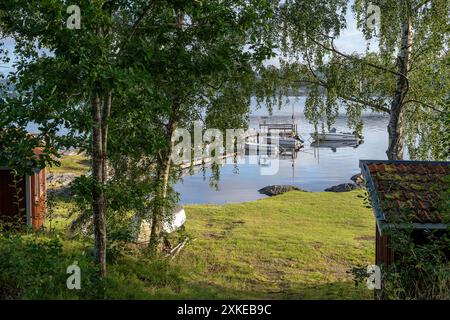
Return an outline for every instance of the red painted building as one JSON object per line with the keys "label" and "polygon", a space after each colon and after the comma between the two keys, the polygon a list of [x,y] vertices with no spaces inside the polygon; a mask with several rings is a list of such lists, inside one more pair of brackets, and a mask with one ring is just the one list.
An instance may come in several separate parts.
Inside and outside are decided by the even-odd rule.
{"label": "red painted building", "polygon": [[[419,244],[427,241],[424,234],[424,230],[434,230],[439,234],[448,233],[449,226],[443,216],[448,215],[448,198],[446,191],[449,187],[448,182],[450,171],[450,162],[414,161],[361,160],[360,164],[367,186],[376,222],[376,253],[375,260],[377,265],[387,267],[396,261],[398,257],[391,247],[391,240],[386,231],[400,229],[406,226],[412,226],[414,230],[412,236],[415,243]],[[445,253],[449,258],[450,251]]]}
{"label": "red painted building", "polygon": [[[0,220],[8,222],[22,221],[37,231],[43,224],[47,208],[46,203],[47,197],[46,174],[45,168],[33,168],[32,174],[16,176],[11,169],[5,166],[0,166]],[[38,157],[42,152],[42,148],[36,148],[34,152]]]}

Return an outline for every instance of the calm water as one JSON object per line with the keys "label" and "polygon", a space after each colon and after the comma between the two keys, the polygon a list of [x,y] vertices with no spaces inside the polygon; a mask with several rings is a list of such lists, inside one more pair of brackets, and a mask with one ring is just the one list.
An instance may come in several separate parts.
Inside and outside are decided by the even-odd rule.
{"label": "calm water", "polygon": [[[387,139],[387,129],[388,117],[376,114],[368,113],[363,115],[364,126],[363,133],[365,138],[364,143],[355,148],[351,147],[342,147],[334,148],[323,146],[317,148],[311,147],[310,133],[314,131],[312,127],[304,118],[303,112],[305,97],[286,99],[282,110],[274,111],[273,116],[268,122],[286,122],[291,123],[292,108],[294,108],[295,117],[299,132],[305,140],[305,146],[297,154],[295,159],[280,159],[278,173],[274,175],[261,175],[261,168],[256,161],[251,165],[247,159],[246,164],[238,165],[237,171],[233,164],[222,166],[218,192],[210,187],[209,180],[211,174],[208,168],[204,179],[203,172],[198,172],[191,176],[186,176],[174,187],[180,194],[182,204],[199,203],[226,203],[250,201],[266,197],[256,191],[266,186],[276,184],[290,184],[311,191],[322,191],[326,188],[341,183],[350,182],[349,178],[359,172],[359,159],[386,159]],[[250,118],[250,126],[257,129],[260,118],[268,115],[264,108],[257,109],[252,101],[252,114]],[[340,131],[349,131],[343,110],[334,126]],[[35,125],[29,125],[29,131],[38,131]],[[65,133],[64,128],[60,132]]]}
{"label": "calm water", "polygon": [[[286,103],[282,110],[275,112],[269,122],[291,122],[292,106],[294,106],[296,122],[300,133],[305,140],[305,147],[298,152],[295,159],[280,159],[278,172],[274,175],[261,175],[261,167],[256,163],[250,165],[248,157],[246,163],[238,165],[237,170],[234,165],[224,165],[221,170],[219,186],[219,191],[210,188],[209,179],[211,175],[209,168],[206,172],[205,179],[202,172],[198,172],[191,176],[187,176],[174,187],[180,194],[182,204],[199,203],[226,203],[250,201],[266,197],[258,193],[258,190],[268,185],[279,184],[290,184],[311,191],[322,191],[326,188],[340,183],[351,182],[349,178],[359,172],[359,159],[386,159],[387,139],[387,129],[388,117],[369,113],[363,115],[364,126],[363,133],[365,142],[357,147],[342,147],[322,146],[318,148],[311,146],[310,133],[314,131],[303,115],[304,98]],[[256,110],[254,106],[250,122],[250,127],[257,127],[259,118],[267,114],[264,109]],[[347,126],[345,116],[342,114],[334,125],[338,131],[350,131]]]}

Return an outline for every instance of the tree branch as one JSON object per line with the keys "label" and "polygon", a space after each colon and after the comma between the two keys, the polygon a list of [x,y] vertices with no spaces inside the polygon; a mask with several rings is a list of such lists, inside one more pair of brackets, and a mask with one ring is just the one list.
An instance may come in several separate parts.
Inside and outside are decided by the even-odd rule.
{"label": "tree branch", "polygon": [[145,17],[149,12],[153,3],[153,1],[149,1],[149,2],[145,8],[144,9],[142,13],[135,22],[131,29],[130,38],[133,37],[133,36],[137,29],[139,25]]}
{"label": "tree branch", "polygon": [[[369,101],[365,101],[357,98],[351,97],[341,94],[339,92],[337,93],[342,99],[346,100],[361,104],[370,106],[370,107],[379,111],[384,112],[389,114],[390,113],[390,109],[374,103]],[[308,67],[311,73],[317,81],[315,84],[323,87],[327,89],[329,88],[329,87],[328,83],[319,78],[312,68],[311,62],[309,56],[307,48],[305,57],[308,65]],[[314,83],[313,81],[307,81],[310,83]]]}
{"label": "tree branch", "polygon": [[364,60],[358,57],[351,55],[346,54],[340,51],[334,46],[333,39],[331,44],[332,46],[331,48],[316,40],[313,37],[309,36],[307,37],[314,43],[319,46],[328,51],[333,52],[343,57],[351,60],[355,60],[359,62],[374,68],[377,69],[390,73],[394,75],[399,76],[399,75],[407,79],[407,77],[397,71],[392,70],[385,67],[381,66],[375,64]]}
{"label": "tree branch", "polygon": [[439,113],[444,113],[445,111],[439,109],[431,105],[421,101],[414,99],[410,99],[408,100],[403,102],[403,105],[405,105],[409,103],[416,103],[428,108],[429,108]]}
{"label": "tree branch", "polygon": [[[390,114],[390,109],[381,105],[377,104],[372,101],[368,101],[345,95],[338,92],[337,91],[337,95],[342,99],[357,103],[368,106],[378,111]],[[307,83],[321,86],[327,89],[328,89],[328,85],[326,82],[318,80],[317,81],[307,80],[298,80],[294,82],[305,83]]]}

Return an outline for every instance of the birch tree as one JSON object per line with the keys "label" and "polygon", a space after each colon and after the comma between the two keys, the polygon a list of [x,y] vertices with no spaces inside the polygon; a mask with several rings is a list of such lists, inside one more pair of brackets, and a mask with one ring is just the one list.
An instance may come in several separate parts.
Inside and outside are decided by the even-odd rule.
{"label": "birch tree", "polygon": [[[388,133],[389,139],[387,154],[388,159],[397,160],[403,158],[405,143],[412,158],[438,158],[443,147],[439,138],[442,131],[447,130],[441,114],[449,114],[444,103],[449,94],[450,82],[448,69],[449,11],[449,2],[444,0],[420,1],[422,0],[380,1],[356,0],[350,9],[348,1],[338,0],[316,1],[286,1],[282,10],[283,48],[286,54],[285,79],[290,78],[289,83],[301,83],[309,87],[310,91],[306,106],[306,115],[313,123],[327,118],[327,125],[332,124],[337,113],[337,105],[339,101],[345,106],[352,126],[356,129],[361,129],[361,111],[371,110],[389,115]],[[335,41],[346,27],[345,15],[348,10],[352,10],[358,22],[358,26],[368,40],[378,40],[379,52],[360,54],[344,52],[335,45]],[[319,87],[325,93],[325,99],[320,98]]]}
{"label": "birch tree", "polygon": [[[14,53],[16,58],[13,71],[7,75],[7,81],[15,86],[15,95],[4,98],[1,104],[3,124],[14,129],[10,132],[22,132],[21,142],[25,137],[27,124],[34,123],[38,128],[38,135],[34,137],[31,144],[44,140],[47,154],[57,155],[57,150],[63,147],[75,147],[88,150],[90,156],[92,173],[89,185],[91,189],[91,205],[93,216],[95,258],[99,266],[100,276],[106,276],[106,206],[105,185],[108,180],[107,165],[109,123],[114,101],[114,89],[128,90],[123,84],[129,81],[134,82],[136,64],[130,66],[127,60],[133,55],[126,51],[131,48],[129,44],[134,39],[130,39],[148,7],[148,1],[125,1],[88,0],[77,1],[81,19],[74,24],[72,14],[79,11],[68,10],[70,5],[69,1],[36,0],[19,1],[7,0],[0,3],[0,24],[4,34],[15,41]],[[6,59],[7,55],[4,47],[1,57]],[[62,135],[57,134],[61,128],[66,132]]]}
{"label": "birch tree", "polygon": [[[106,225],[107,209],[116,199],[109,197],[109,182],[113,179],[108,168],[121,163],[107,165],[108,160],[119,160],[118,152],[126,150],[139,162],[154,161],[148,168],[153,178],[152,190],[140,190],[140,197],[145,198],[144,192],[152,192],[152,239],[156,244],[160,239],[161,225],[169,203],[170,176],[176,173],[170,159],[173,147],[172,134],[178,126],[189,127],[195,119],[201,118],[209,123],[232,125],[234,119],[241,123],[248,108],[251,87],[239,84],[250,83],[255,70],[272,53],[270,21],[276,2],[268,0],[256,1],[130,1],[82,0],[78,1],[82,21],[67,21],[75,11],[66,10],[72,2],[60,0],[5,0],[0,3],[0,25],[4,34],[15,40],[15,69],[7,76],[8,84],[15,85],[15,95],[1,98],[2,125],[21,133],[20,141],[26,140],[27,125],[34,122],[40,131],[26,146],[33,145],[44,139],[47,153],[54,156],[61,147],[75,147],[87,150],[91,163],[91,177],[83,180],[90,194],[94,234],[94,252],[101,276],[106,276]],[[149,148],[139,148],[132,136],[123,136],[124,132],[140,134]],[[127,141],[134,142],[135,150],[122,148],[119,143]],[[2,144],[15,146],[12,138],[2,135]],[[7,54],[3,47],[0,56],[7,61]],[[148,131],[139,125],[149,125]],[[45,159],[49,165],[53,157]]]}

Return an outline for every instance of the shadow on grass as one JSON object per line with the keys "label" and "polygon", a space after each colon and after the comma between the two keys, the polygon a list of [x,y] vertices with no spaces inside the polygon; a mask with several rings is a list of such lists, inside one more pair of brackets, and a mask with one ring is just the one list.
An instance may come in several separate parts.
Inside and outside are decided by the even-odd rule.
{"label": "shadow on grass", "polygon": [[286,291],[265,291],[250,289],[234,289],[215,284],[203,283],[184,283],[175,293],[171,287],[170,292],[160,288],[154,292],[154,299],[199,299],[214,300],[223,299],[227,300],[236,299],[251,299],[274,300],[362,300],[373,299],[373,292],[362,285],[355,287],[354,282],[339,282],[329,283],[311,286],[303,286],[299,285]]}

